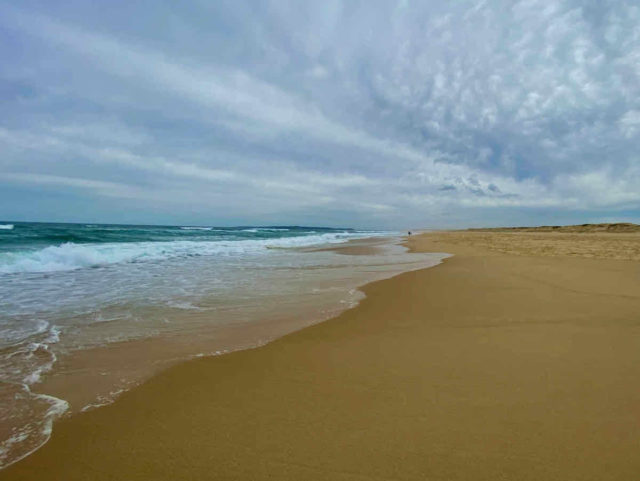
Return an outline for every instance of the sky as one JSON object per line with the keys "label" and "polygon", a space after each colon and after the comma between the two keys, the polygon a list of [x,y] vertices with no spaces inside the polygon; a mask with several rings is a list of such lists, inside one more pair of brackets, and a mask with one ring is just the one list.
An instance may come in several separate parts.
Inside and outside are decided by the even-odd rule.
{"label": "sky", "polygon": [[397,229],[628,221],[640,223],[640,3],[625,0],[419,1],[358,0],[288,1],[64,1],[0,1],[0,219],[13,220],[218,225],[318,225]]}

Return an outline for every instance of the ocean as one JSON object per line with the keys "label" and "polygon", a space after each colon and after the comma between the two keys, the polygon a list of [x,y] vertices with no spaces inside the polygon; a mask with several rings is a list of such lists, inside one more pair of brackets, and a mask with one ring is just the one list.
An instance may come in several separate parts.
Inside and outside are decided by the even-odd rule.
{"label": "ocean", "polygon": [[[220,354],[238,349],[255,347],[286,333],[326,319],[356,304],[363,297],[357,287],[368,282],[440,262],[442,254],[409,254],[399,243],[401,233],[315,227],[284,226],[242,227],[113,225],[0,222],[0,466],[11,464],[41,446],[49,438],[54,420],[62,415],[87,410],[113,401],[118,395],[175,362],[199,356]],[[365,248],[360,255],[345,254],[333,248],[348,243]]]}

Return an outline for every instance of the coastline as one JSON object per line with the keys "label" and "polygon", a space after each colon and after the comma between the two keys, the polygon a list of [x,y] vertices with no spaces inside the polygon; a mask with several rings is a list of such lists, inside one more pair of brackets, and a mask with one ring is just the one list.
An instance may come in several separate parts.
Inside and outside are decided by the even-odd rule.
{"label": "coastline", "polygon": [[572,257],[566,253],[553,257],[535,252],[503,253],[439,234],[425,234],[406,240],[412,250],[456,254],[435,267],[408,272],[363,286],[366,297],[359,305],[329,320],[289,334],[259,348],[185,362],[172,367],[125,394],[113,404],[57,422],[51,441],[32,455],[0,472],[1,479],[304,479],[631,479],[640,467],[635,453],[640,437],[637,414],[640,398],[634,387],[640,371],[640,342],[637,314],[640,310],[638,261]]}
{"label": "coastline", "polygon": [[[217,355],[258,347],[284,335],[333,317],[359,302],[363,295],[357,288],[372,281],[386,278],[402,272],[439,263],[441,256],[436,254],[410,255],[398,236],[357,238],[335,243],[324,243],[291,249],[277,249],[279,258],[287,258],[289,263],[271,274],[271,283],[265,284],[265,272],[256,272],[250,268],[240,270],[255,289],[249,292],[237,291],[237,300],[225,299],[224,294],[214,289],[211,297],[164,307],[147,307],[135,314],[133,319],[122,323],[101,322],[91,325],[89,335],[100,342],[74,348],[73,340],[79,336],[68,339],[65,331],[54,339],[53,349],[46,345],[42,348],[51,359],[32,388],[28,385],[15,384],[16,393],[7,390],[5,384],[0,404],[3,408],[0,432],[0,464],[4,468],[30,455],[47,442],[54,421],[112,403],[122,394],[169,367],[194,358]],[[129,329],[138,329],[136,319],[144,319],[149,333],[143,337],[128,338]],[[125,339],[102,341],[100,333],[106,338],[124,335]],[[4,358],[11,358],[13,352],[3,353]],[[198,265],[199,269],[207,271],[206,265]],[[270,289],[270,295],[265,295],[265,289]]]}

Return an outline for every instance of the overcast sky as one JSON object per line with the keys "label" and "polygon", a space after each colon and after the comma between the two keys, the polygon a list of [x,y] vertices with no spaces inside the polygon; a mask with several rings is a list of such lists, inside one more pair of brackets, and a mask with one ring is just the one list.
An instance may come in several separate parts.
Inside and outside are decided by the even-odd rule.
{"label": "overcast sky", "polygon": [[500,1],[221,1],[0,1],[0,219],[222,225],[255,224],[294,224],[392,228],[449,227],[607,221],[640,221],[640,7],[636,1]]}

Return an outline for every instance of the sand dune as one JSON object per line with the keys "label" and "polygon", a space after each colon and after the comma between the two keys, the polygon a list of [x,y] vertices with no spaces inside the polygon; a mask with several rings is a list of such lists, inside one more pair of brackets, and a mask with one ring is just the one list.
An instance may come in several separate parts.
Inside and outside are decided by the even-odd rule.
{"label": "sand dune", "polygon": [[466,229],[469,231],[499,232],[549,232],[572,233],[600,233],[604,232],[611,233],[636,233],[640,232],[640,225],[631,223],[601,223],[597,224],[586,224],[562,226],[557,225],[551,226],[521,227],[506,227],[488,228]]}

